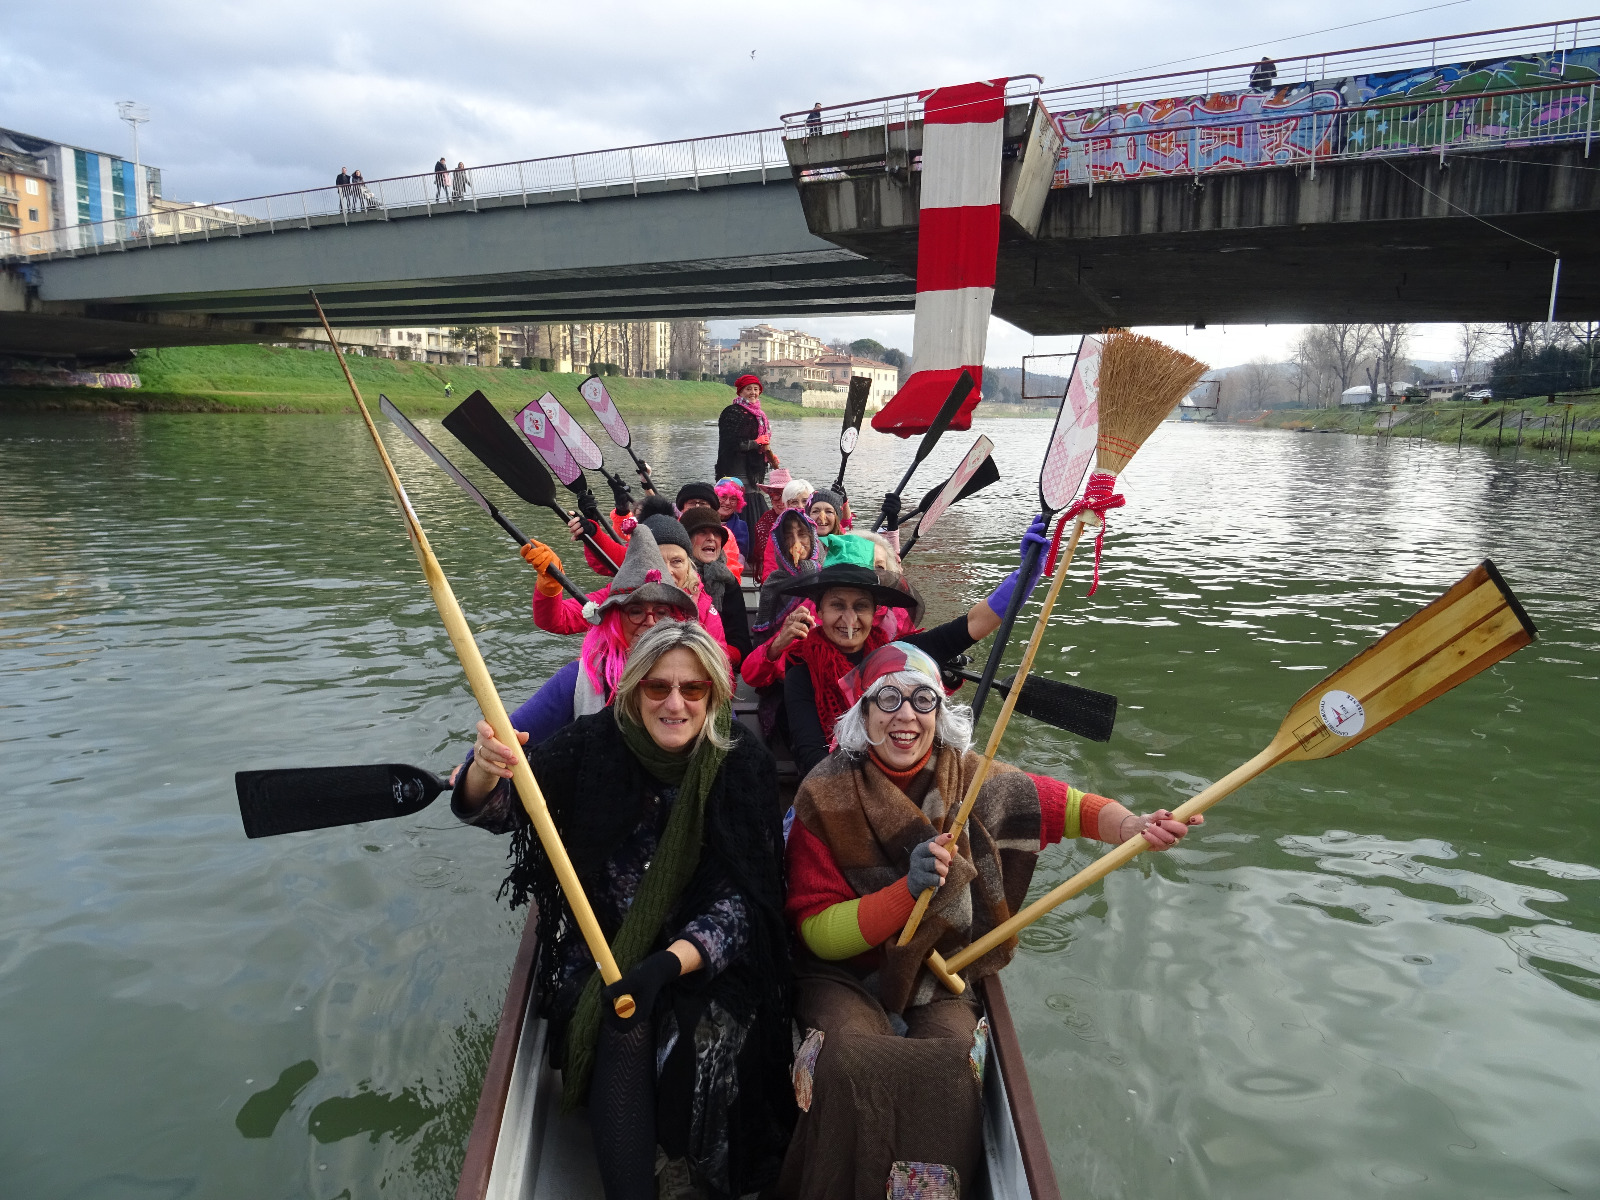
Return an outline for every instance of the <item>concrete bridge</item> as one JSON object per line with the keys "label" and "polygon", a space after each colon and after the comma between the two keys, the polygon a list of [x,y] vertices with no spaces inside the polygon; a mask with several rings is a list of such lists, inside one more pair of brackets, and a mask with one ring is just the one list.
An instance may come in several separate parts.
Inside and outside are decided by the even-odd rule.
{"label": "concrete bridge", "polygon": [[[1418,59],[1416,86],[1403,94],[1375,92],[1358,73],[1327,79],[1330,54],[1278,63],[1306,77],[1260,95],[1215,68],[1204,80],[1208,105],[1188,110],[1157,98],[1201,83],[1169,77],[1013,96],[1007,110],[1004,222],[994,312],[1027,332],[1058,335],[1118,325],[1369,320],[1543,320],[1549,308],[1553,260],[1562,258],[1558,319],[1600,319],[1600,155],[1593,156],[1600,23],[1568,23],[1454,39],[1483,79],[1440,93],[1439,43],[1377,48],[1386,86],[1407,54]],[[13,267],[0,291],[0,352],[115,357],[136,346],[271,339],[312,320],[306,290],[316,288],[334,324],[352,326],[774,316],[910,310],[914,294],[921,124],[914,96],[829,109],[821,127],[795,120],[785,128],[474,169],[461,198],[440,197],[430,176],[379,181],[361,198],[326,189],[205,208],[198,231],[162,233],[126,220],[86,234],[81,226]]]}

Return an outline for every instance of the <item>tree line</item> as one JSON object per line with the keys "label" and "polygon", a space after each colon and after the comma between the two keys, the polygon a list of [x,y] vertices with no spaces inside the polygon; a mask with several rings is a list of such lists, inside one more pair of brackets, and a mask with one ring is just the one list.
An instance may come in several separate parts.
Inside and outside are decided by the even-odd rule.
{"label": "tree line", "polygon": [[[1408,357],[1416,326],[1405,322],[1306,325],[1286,364],[1261,357],[1229,371],[1221,380],[1219,406],[1223,412],[1242,412],[1284,407],[1333,407],[1350,387],[1367,386],[1370,395],[1398,396],[1402,384],[1417,384],[1422,373]],[[1500,324],[1466,323],[1457,326],[1452,358],[1453,384],[1462,393],[1488,387],[1496,399],[1514,399],[1594,387],[1600,323],[1525,322]]]}

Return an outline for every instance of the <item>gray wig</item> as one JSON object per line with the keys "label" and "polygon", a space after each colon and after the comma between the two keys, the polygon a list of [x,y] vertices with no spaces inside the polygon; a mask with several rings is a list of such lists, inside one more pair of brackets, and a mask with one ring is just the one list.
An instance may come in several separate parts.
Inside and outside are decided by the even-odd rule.
{"label": "gray wig", "polygon": [[962,754],[972,745],[973,715],[969,706],[952,704],[944,695],[942,684],[919,671],[906,670],[887,674],[875,682],[870,693],[848,709],[837,721],[834,730],[834,738],[839,749],[854,755],[865,755],[873,746],[867,731],[867,710],[872,695],[885,686],[896,686],[904,693],[921,686],[930,686],[942,696],[940,706],[936,711],[935,737],[938,741]]}

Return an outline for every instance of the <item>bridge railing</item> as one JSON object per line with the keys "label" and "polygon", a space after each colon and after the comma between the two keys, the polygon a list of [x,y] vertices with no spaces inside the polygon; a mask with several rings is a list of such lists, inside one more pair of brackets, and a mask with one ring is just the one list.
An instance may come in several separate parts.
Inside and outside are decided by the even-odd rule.
{"label": "bridge railing", "polygon": [[[907,123],[923,120],[922,92],[909,92],[826,106],[820,110],[802,110],[781,115],[784,137],[789,138],[849,132],[866,129],[883,130],[900,127]],[[1041,76],[1029,74],[1012,77],[1006,85],[1005,96],[1008,103],[1016,102],[1039,93],[1042,82]]]}
{"label": "bridge railing", "polygon": [[758,173],[762,180],[791,178],[780,127],[710,137],[672,141],[453,169],[438,180],[433,172],[371,180],[344,189],[334,186],[279,193],[69,226],[0,241],[0,256],[9,258],[94,253],[342,223],[421,217],[476,210],[481,202],[561,198],[578,201],[603,190],[608,195],[657,189],[665,182],[695,189],[735,174]]}
{"label": "bridge railing", "polygon": [[[1338,51],[1274,58],[1274,87],[1354,76],[1402,72],[1435,66],[1490,61],[1525,55],[1549,56],[1560,63],[1564,52],[1595,44],[1600,38],[1600,15],[1559,21],[1509,27],[1442,37],[1372,45]],[[1257,62],[1245,62],[1104,81],[1089,81],[1050,88],[1039,93],[1047,108],[1054,112],[1251,89]]]}
{"label": "bridge railing", "polygon": [[1106,121],[1089,130],[1065,129],[1055,186],[1099,183],[1165,177],[1196,177],[1215,173],[1289,166],[1308,166],[1313,176],[1319,164],[1377,157],[1452,153],[1582,140],[1587,157],[1600,130],[1600,80],[1489,92],[1382,101],[1363,105],[1325,108],[1160,125]]}

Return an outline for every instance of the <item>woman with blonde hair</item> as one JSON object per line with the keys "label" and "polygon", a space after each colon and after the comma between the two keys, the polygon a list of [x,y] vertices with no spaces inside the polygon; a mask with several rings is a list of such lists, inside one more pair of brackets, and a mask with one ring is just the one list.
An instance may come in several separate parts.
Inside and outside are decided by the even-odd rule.
{"label": "woman with blonde hair", "polygon": [[[726,1199],[759,1190],[774,1181],[795,1112],[787,1075],[790,1050],[787,939],[783,918],[781,809],[772,757],[732,723],[728,662],[719,644],[696,622],[657,623],[632,642],[612,708],[577,719],[528,753],[530,764],[623,976],[605,987],[509,780],[515,753],[479,721],[473,754],[457,781],[451,808],[466,822],[512,835],[512,868],[503,886],[514,907],[533,899],[538,906],[538,1012],[550,1022],[550,1061],[562,1069],[566,1107],[587,1104],[599,1170],[608,1200],[654,1200],[658,1144],[707,1194]],[[615,1014],[611,1001],[626,993],[637,1009],[626,1021]]]}

